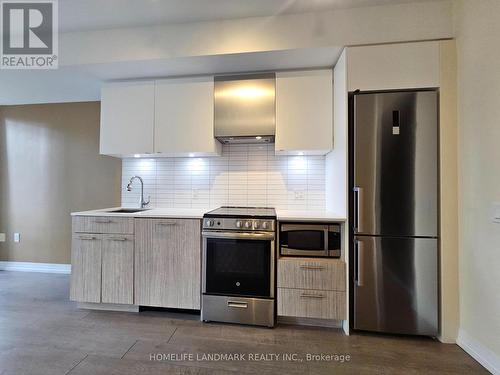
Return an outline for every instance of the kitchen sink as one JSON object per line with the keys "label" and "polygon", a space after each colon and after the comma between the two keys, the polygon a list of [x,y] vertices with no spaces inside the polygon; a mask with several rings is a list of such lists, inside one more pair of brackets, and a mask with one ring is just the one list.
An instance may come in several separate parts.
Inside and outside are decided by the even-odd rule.
{"label": "kitchen sink", "polygon": [[114,213],[133,213],[145,211],[150,210],[150,209],[132,208],[119,208],[121,209],[112,210],[107,212]]}

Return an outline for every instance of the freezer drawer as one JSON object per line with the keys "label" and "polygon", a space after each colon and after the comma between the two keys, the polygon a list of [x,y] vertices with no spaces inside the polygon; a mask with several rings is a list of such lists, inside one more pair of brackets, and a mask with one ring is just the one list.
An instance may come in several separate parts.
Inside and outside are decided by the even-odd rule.
{"label": "freezer drawer", "polygon": [[354,240],[354,329],[391,333],[437,336],[438,331],[438,240],[427,238],[407,238],[356,236]]}

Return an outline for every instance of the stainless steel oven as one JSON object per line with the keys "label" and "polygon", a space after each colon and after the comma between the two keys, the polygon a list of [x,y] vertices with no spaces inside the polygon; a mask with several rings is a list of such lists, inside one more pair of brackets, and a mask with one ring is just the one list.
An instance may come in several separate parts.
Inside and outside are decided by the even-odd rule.
{"label": "stainless steel oven", "polygon": [[214,217],[205,217],[203,223],[202,294],[202,321],[218,321],[269,326],[274,326],[275,306],[274,302],[275,292],[275,220],[267,218],[249,218],[241,219],[237,217],[222,218]]}
{"label": "stainless steel oven", "polygon": [[274,278],[275,238],[274,233],[264,232],[246,233],[203,231],[203,293],[217,295],[225,295],[264,298],[274,298]]}
{"label": "stainless steel oven", "polygon": [[280,223],[279,239],[280,255],[285,256],[331,257],[338,258],[341,256],[341,224],[321,224],[299,223]]}

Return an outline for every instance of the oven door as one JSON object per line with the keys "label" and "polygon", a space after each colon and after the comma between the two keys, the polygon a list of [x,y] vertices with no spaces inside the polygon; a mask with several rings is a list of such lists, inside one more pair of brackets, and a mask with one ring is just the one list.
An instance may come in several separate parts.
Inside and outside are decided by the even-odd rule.
{"label": "oven door", "polygon": [[231,232],[213,232],[203,231],[203,279],[202,290],[204,294],[269,298],[274,298],[274,278],[275,252],[274,233],[258,232],[253,233]]}
{"label": "oven door", "polygon": [[282,224],[280,230],[280,255],[303,256],[312,256],[327,257],[329,256],[328,245],[328,239],[329,225],[288,224]]}

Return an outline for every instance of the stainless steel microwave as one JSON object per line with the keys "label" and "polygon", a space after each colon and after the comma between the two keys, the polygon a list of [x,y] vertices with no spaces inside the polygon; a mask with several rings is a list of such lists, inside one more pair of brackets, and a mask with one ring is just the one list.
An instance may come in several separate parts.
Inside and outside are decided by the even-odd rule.
{"label": "stainless steel microwave", "polygon": [[341,224],[320,224],[298,223],[283,223],[280,225],[279,238],[280,255],[287,256],[329,257],[336,258],[340,258],[341,254]]}

